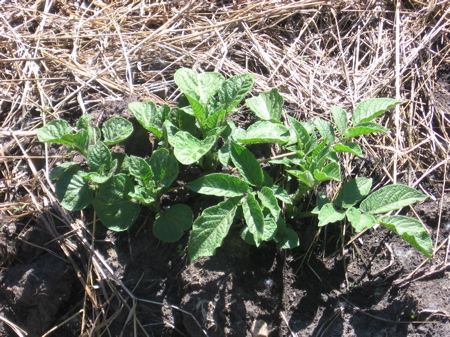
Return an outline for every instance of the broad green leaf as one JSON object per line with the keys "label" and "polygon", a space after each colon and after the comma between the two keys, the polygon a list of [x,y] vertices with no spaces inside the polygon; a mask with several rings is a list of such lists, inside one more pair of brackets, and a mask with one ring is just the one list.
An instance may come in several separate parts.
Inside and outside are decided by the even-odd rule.
{"label": "broad green leaf", "polygon": [[41,128],[37,129],[36,133],[39,141],[44,143],[48,142],[55,143],[60,143],[59,141],[64,135],[73,133],[73,129],[66,120],[56,119],[51,121]]}
{"label": "broad green leaf", "polygon": [[250,91],[253,85],[254,79],[254,74],[238,74],[224,81],[221,87],[218,92],[218,96],[221,103],[223,103],[226,107],[226,111],[229,112],[241,102],[244,98]]}
{"label": "broad green leaf", "polygon": [[186,131],[190,133],[195,136],[196,136],[197,132],[197,128],[195,122],[195,117],[192,115],[186,113],[183,109],[176,107],[170,110],[168,117],[173,124],[177,126],[180,130]]}
{"label": "broad green leaf", "polygon": [[229,175],[227,174],[215,173],[213,174],[206,175],[197,179],[185,187],[189,188],[189,189],[202,194],[219,196],[230,197],[241,196],[248,192],[249,192],[249,186],[246,182],[235,176]]}
{"label": "broad green leaf", "polygon": [[313,214],[314,214],[318,215],[323,206],[324,206],[329,203],[330,203],[330,201],[326,195],[321,193],[320,192],[317,196],[317,206],[310,212]]}
{"label": "broad green leaf", "polygon": [[102,131],[104,139],[105,144],[109,145],[113,145],[122,141],[128,138],[134,131],[132,123],[124,118],[120,117],[112,117],[105,122],[102,127]]}
{"label": "broad green leaf", "polygon": [[362,152],[362,150],[358,144],[354,143],[347,143],[343,144],[339,143],[337,145],[336,143],[333,147],[336,152],[344,152],[351,153],[359,157],[363,158],[364,156]]}
{"label": "broad green leaf", "polygon": [[205,154],[209,152],[216,142],[217,140],[217,136],[209,136],[203,140],[199,140],[186,131],[179,131],[173,136],[169,136],[169,142],[174,148],[174,154],[180,163],[187,165],[193,164],[200,160]]}
{"label": "broad green leaf", "polygon": [[150,205],[156,201],[154,191],[153,185],[154,185],[153,181],[151,181],[148,186],[136,185],[135,184],[134,191],[135,192],[130,192],[128,195],[130,198],[144,205]]}
{"label": "broad green leaf", "polygon": [[72,147],[68,150],[70,151],[75,150],[77,151],[84,156],[87,157],[88,153],[89,145],[89,138],[88,131],[83,129],[79,131],[75,134],[69,134],[63,135],[58,143],[66,145]]}
{"label": "broad green leaf", "polygon": [[150,166],[145,159],[135,156],[129,156],[129,170],[130,174],[134,177],[137,182],[144,187],[147,187],[154,174]]}
{"label": "broad green leaf", "polygon": [[239,205],[240,198],[232,198],[206,209],[202,213],[194,222],[188,245],[188,252],[191,263],[192,262],[203,256],[210,256],[214,255],[216,249],[221,246],[223,240],[228,233],[231,225],[232,225],[236,211]]}
{"label": "broad green leaf", "polygon": [[404,101],[388,98],[370,98],[362,101],[355,109],[353,115],[353,123],[355,126],[365,122],[369,122],[382,114],[386,111],[392,108],[398,104],[404,103]]}
{"label": "broad green leaf", "polygon": [[389,229],[393,231],[400,236],[409,243],[416,249],[427,257],[431,258],[433,253],[433,244],[429,234],[419,220],[409,217],[398,215],[393,215],[391,216],[384,216],[381,220],[381,224]]}
{"label": "broad green leaf", "polygon": [[310,133],[305,127],[303,123],[297,120],[293,117],[292,116],[288,116],[288,118],[294,129],[298,139],[298,141],[302,146],[305,150],[307,153],[309,150],[309,148],[311,144],[311,140]]}
{"label": "broad green leaf", "polygon": [[55,194],[63,207],[70,211],[75,211],[84,209],[91,203],[94,193],[90,188],[87,182],[76,168],[66,170],[63,174],[61,174],[56,184]]}
{"label": "broad green leaf", "polygon": [[221,125],[224,120],[226,116],[226,112],[225,110],[221,110],[214,113],[206,119],[206,120],[205,124],[208,129],[211,129]]}
{"label": "broad green leaf", "polygon": [[333,127],[332,127],[331,123],[330,123],[319,117],[314,120],[314,124],[319,132],[323,139],[326,140],[326,143],[329,144],[333,143],[335,138],[334,131]]}
{"label": "broad green leaf", "polygon": [[93,183],[98,184],[102,184],[106,182],[112,175],[113,174],[109,174],[106,176],[102,174],[98,174],[97,172],[90,172],[88,177],[92,180]]}
{"label": "broad green leaf", "polygon": [[113,162],[116,161],[117,161],[117,173],[129,173],[129,156],[123,153],[112,153],[112,158]]}
{"label": "broad green leaf", "polygon": [[106,183],[102,184],[98,190],[97,195],[92,202],[92,203],[97,214],[102,223],[109,229],[115,231],[123,231],[129,229],[134,223],[139,216],[140,206],[130,200],[129,193],[134,192],[134,184],[128,176],[124,174],[119,174],[112,177]]}
{"label": "broad green leaf", "polygon": [[74,162],[65,162],[63,163],[52,169],[52,170],[49,175],[50,179],[52,180],[57,179],[65,172],[78,166],[78,164]]}
{"label": "broad green leaf", "polygon": [[[188,95],[185,96],[188,100],[190,104],[190,109],[192,109],[192,115],[199,121],[201,125],[205,125],[207,116],[206,114],[205,107],[202,103],[198,101],[194,98]],[[190,111],[183,108],[183,110],[187,113],[191,112]]]}
{"label": "broad green leaf", "polygon": [[230,144],[231,149],[230,153],[232,161],[235,166],[238,170],[242,177],[251,185],[259,187],[263,186],[264,182],[264,175],[260,165],[253,154],[248,149],[233,142]]}
{"label": "broad green leaf", "polygon": [[312,173],[308,171],[294,170],[287,170],[285,171],[297,178],[302,182],[308,187],[314,187],[316,181]]}
{"label": "broad green leaf", "polygon": [[174,182],[178,175],[179,171],[179,164],[177,160],[174,155],[164,148],[160,148],[152,153],[152,155],[148,161],[148,162],[153,173],[153,179],[155,183],[159,185],[163,188],[169,188],[172,183]]}
{"label": "broad green leaf", "polygon": [[112,165],[112,156],[110,151],[108,147],[102,142],[98,142],[89,149],[87,160],[89,166],[91,170],[103,175],[107,173],[111,169]]}
{"label": "broad green leaf", "polygon": [[227,143],[219,149],[218,154],[218,158],[221,164],[225,167],[229,165],[230,159],[230,147],[229,143]]}
{"label": "broad green leaf", "polygon": [[249,231],[253,236],[253,238],[257,247],[259,246],[263,238],[264,232],[264,218],[261,207],[258,202],[253,195],[254,194],[249,194],[247,198],[243,200],[242,207],[243,213],[245,221]]}
{"label": "broad green leaf", "polygon": [[292,203],[292,201],[289,195],[286,190],[281,187],[277,185],[273,185],[272,187],[268,187],[273,191],[275,197],[279,200],[286,204],[291,205]]}
{"label": "broad green leaf", "polygon": [[162,128],[163,123],[166,118],[168,114],[167,108],[163,108],[158,110],[154,102],[148,101],[146,102],[132,102],[128,104],[128,107],[134,116],[137,120],[142,126],[142,127],[151,132],[155,135],[155,137],[159,138],[163,135]]}
{"label": "broad green leaf", "polygon": [[375,217],[373,215],[369,214],[362,214],[358,209],[351,207],[346,211],[346,214],[347,218],[356,232],[360,232],[364,229],[373,227],[377,222]]}
{"label": "broad green leaf", "polygon": [[[273,239],[277,233],[277,231],[278,227],[276,222],[271,218],[267,219],[264,219],[264,231],[263,236],[261,241],[269,241]],[[251,233],[248,227],[244,227],[241,231],[241,237],[246,243],[250,245],[257,246],[255,239],[255,235]]]}
{"label": "broad green leaf", "polygon": [[386,128],[379,124],[371,122],[363,122],[365,123],[361,123],[357,126],[348,128],[343,136],[347,139],[349,139],[360,135],[373,133],[380,132],[386,132],[390,130]]}
{"label": "broad green leaf", "polygon": [[91,126],[90,122],[92,118],[92,116],[88,114],[83,114],[81,118],[77,121],[77,130],[86,130],[88,133],[88,141],[89,145],[93,145],[97,143],[101,138],[101,132],[99,128],[95,126]]}
{"label": "broad green leaf", "polygon": [[281,212],[281,208],[279,207],[278,202],[275,196],[274,191],[270,188],[265,186],[260,189],[262,190],[257,192],[258,197],[261,202],[262,206],[266,207],[270,212],[275,221],[277,221],[279,217]]}
{"label": "broad green leaf", "polygon": [[336,209],[332,203],[328,203],[323,206],[320,210],[318,217],[319,221],[318,226],[321,227],[331,223],[334,223],[343,220],[345,216],[345,211],[338,209]]}
{"label": "broad green leaf", "polygon": [[171,242],[175,242],[181,239],[185,231],[189,229],[192,225],[193,219],[193,214],[191,209],[187,205],[183,204],[175,204],[168,209],[159,214],[156,219],[153,226],[153,232],[156,238],[163,241],[171,243]]}
{"label": "broad green leaf", "polygon": [[78,130],[84,129],[88,131],[92,117],[90,114],[83,114],[77,122],[76,125]]}
{"label": "broad green leaf", "polygon": [[341,175],[340,166],[337,162],[332,162],[324,167],[322,171],[315,170],[313,175],[316,180],[320,182],[323,181],[330,180],[341,181]]}
{"label": "broad green leaf", "polygon": [[283,249],[292,249],[299,246],[300,244],[299,238],[297,233],[292,229],[290,228],[286,228],[286,230],[276,236],[275,239],[278,248]]}
{"label": "broad green leaf", "polygon": [[408,186],[399,184],[384,186],[370,195],[360,203],[360,211],[372,214],[386,213],[390,211],[397,210],[401,208],[412,204],[416,202],[423,201],[429,197]]}
{"label": "broad green leaf", "polygon": [[339,134],[344,135],[348,125],[348,121],[347,112],[341,108],[337,106],[332,106],[331,111],[331,115],[332,113],[333,120],[339,133]]}
{"label": "broad green leaf", "polygon": [[372,178],[357,177],[359,178],[352,179],[342,186],[340,190],[338,195],[333,203],[339,208],[348,208],[353,206],[361,200],[367,195],[368,195],[372,187]]}
{"label": "broad green leaf", "polygon": [[244,144],[273,143],[278,143],[282,145],[288,143],[290,135],[288,128],[281,124],[268,121],[259,121],[252,124],[246,131],[244,135],[243,133],[240,137],[236,137],[238,141]]}
{"label": "broad green leaf", "polygon": [[277,88],[275,88],[270,91],[262,93],[255,97],[250,98],[245,101],[250,110],[254,112],[256,116],[263,120],[278,122],[280,121],[282,113],[284,101],[283,97],[280,95]]}
{"label": "broad green leaf", "polygon": [[266,217],[264,220],[264,231],[262,239],[262,241],[268,241],[272,240],[276,236],[278,229],[278,225],[276,220],[271,217]]}
{"label": "broad green leaf", "polygon": [[181,68],[176,71],[174,77],[175,83],[184,94],[193,98],[200,103],[205,104],[217,93],[225,79],[220,73],[212,72],[206,72],[199,74],[194,70],[186,68]]}

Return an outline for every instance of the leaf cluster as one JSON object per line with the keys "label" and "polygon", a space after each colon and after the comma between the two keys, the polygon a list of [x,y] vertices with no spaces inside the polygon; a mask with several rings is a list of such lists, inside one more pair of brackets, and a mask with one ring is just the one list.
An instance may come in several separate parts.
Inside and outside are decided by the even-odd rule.
{"label": "leaf cluster", "polygon": [[[331,122],[320,118],[305,123],[290,117],[283,121],[283,98],[276,89],[245,99],[245,105],[259,119],[245,130],[233,123],[228,116],[235,113],[252,88],[254,76],[250,74],[237,75],[227,79],[215,72],[198,73],[191,69],[181,68],[175,74],[175,82],[183,95],[176,107],[158,106],[152,102],[133,102],[128,106],[138,121],[158,143],[158,148],[146,158],[110,152],[109,146],[124,140],[133,133],[132,123],[120,117],[113,117],[100,128],[91,125],[89,115],[85,115],[78,121],[76,131],[64,120],[53,120],[37,132],[40,141],[66,145],[86,157],[87,168],[71,162],[61,164],[52,171],[51,176],[56,181],[56,194],[62,205],[69,210],[80,210],[92,204],[101,221],[112,230],[127,230],[138,218],[141,203],[155,211],[154,234],[163,241],[174,242],[180,239],[185,231],[192,228],[188,245],[188,251],[191,262],[203,256],[211,256],[222,243],[234,223],[242,224],[240,235],[247,244],[258,246],[267,241],[274,241],[279,248],[294,248],[300,244],[297,233],[291,225],[293,219],[304,217],[299,203],[307,192],[330,180],[342,181],[339,153],[346,152],[363,158],[361,147],[351,140],[355,137],[376,132],[387,132],[387,128],[372,121],[402,101],[386,98],[365,99],[356,107],[351,118],[345,110],[335,106],[331,110]],[[318,215],[319,227],[346,219],[356,231],[371,227],[378,223],[394,231],[428,257],[432,252],[431,238],[417,219],[401,216],[381,215],[427,198],[423,194],[405,185],[389,185],[372,193],[372,180],[368,178],[356,178],[344,183],[335,200],[331,201],[324,197],[319,199],[317,205],[309,214]],[[199,165],[205,173],[183,187],[198,193],[223,198],[218,204],[205,209],[195,220],[191,209],[186,204],[177,204],[161,210],[160,197],[169,192],[173,184],[179,173],[180,165]],[[257,159],[248,146],[265,143],[277,144],[280,152],[276,157]],[[269,175],[262,167],[264,161],[280,167],[281,180]]]}

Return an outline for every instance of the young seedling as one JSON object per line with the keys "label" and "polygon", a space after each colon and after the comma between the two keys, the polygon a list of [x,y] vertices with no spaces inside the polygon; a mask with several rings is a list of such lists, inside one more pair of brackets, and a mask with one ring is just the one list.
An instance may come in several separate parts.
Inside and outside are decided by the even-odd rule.
{"label": "young seedling", "polygon": [[[260,119],[245,129],[240,128],[227,117],[234,113],[252,88],[254,76],[250,74],[237,75],[227,79],[217,73],[207,72],[199,74],[191,69],[181,68],[175,74],[175,82],[183,94],[177,107],[159,106],[152,102],[133,102],[128,106],[138,121],[158,142],[158,148],[145,158],[110,152],[109,146],[125,140],[134,131],[131,123],[121,117],[114,117],[104,123],[101,130],[90,124],[90,117],[86,114],[78,121],[76,133],[65,120],[53,120],[38,131],[39,141],[66,145],[86,157],[87,167],[71,162],[61,164],[51,172],[52,179],[57,179],[56,195],[63,206],[71,211],[80,210],[92,204],[101,221],[110,229],[118,231],[129,229],[139,215],[140,204],[151,208],[155,214],[153,230],[156,237],[167,242],[176,242],[192,227],[187,250],[191,261],[213,255],[228,234],[232,223],[241,224],[241,238],[250,245],[260,246],[263,242],[274,241],[279,248],[294,248],[300,244],[296,230],[290,224],[293,220],[317,214],[319,227],[347,219],[356,232],[380,224],[392,230],[429,258],[432,254],[432,244],[430,236],[418,220],[407,216],[385,214],[426,199],[425,195],[405,185],[389,185],[371,193],[372,182],[370,178],[354,178],[343,184],[335,200],[320,197],[315,208],[307,213],[299,205],[307,192],[330,180],[342,181],[339,154],[344,151],[363,158],[361,147],[351,140],[358,136],[389,130],[373,120],[402,101],[385,98],[375,98],[362,101],[355,109],[350,119],[346,111],[338,107],[331,107],[331,123],[321,118],[308,122],[302,122],[290,117],[282,122],[284,100],[276,88],[245,100],[245,105]],[[184,204],[175,204],[161,210],[160,199],[163,194],[168,193],[179,172],[179,166],[199,165],[204,171],[201,176],[183,187],[197,193],[224,198],[218,204],[207,208],[195,219],[190,208]],[[257,159],[247,145],[275,143],[280,151],[276,157]],[[282,178],[270,176],[261,166],[267,162],[282,168]]]}

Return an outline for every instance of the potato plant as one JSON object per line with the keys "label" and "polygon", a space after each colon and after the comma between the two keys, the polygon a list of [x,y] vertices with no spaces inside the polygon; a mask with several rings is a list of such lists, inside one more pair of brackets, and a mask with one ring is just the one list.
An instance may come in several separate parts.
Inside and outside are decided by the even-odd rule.
{"label": "potato plant", "polygon": [[[295,248],[300,244],[296,229],[291,226],[292,220],[307,215],[317,215],[319,227],[346,219],[356,232],[380,224],[392,230],[429,258],[432,254],[432,240],[423,225],[415,218],[388,213],[426,199],[425,195],[410,187],[401,184],[389,185],[372,192],[371,178],[357,177],[343,184],[334,200],[319,198],[315,208],[306,213],[299,205],[306,193],[331,180],[342,181],[339,153],[346,152],[363,158],[362,148],[352,139],[362,135],[389,130],[373,120],[402,101],[386,98],[365,99],[356,107],[351,117],[345,110],[335,106],[330,110],[332,123],[320,118],[304,123],[291,117],[282,121],[284,99],[276,89],[245,99],[245,105],[259,120],[243,130],[229,119],[252,89],[254,75],[242,74],[226,79],[219,73],[211,72],[198,73],[191,69],[181,68],[175,74],[175,82],[183,94],[177,107],[159,106],[152,102],[134,102],[129,104],[129,108],[138,121],[158,143],[158,148],[145,158],[110,152],[109,146],[123,141],[133,133],[132,124],[124,118],[114,117],[105,122],[101,129],[90,124],[90,115],[83,115],[74,129],[65,120],[53,120],[36,132],[40,141],[65,145],[78,152],[86,158],[86,165],[81,166],[72,162],[63,163],[51,171],[51,178],[56,180],[56,195],[62,206],[71,211],[84,209],[91,204],[102,223],[111,230],[120,231],[129,229],[139,216],[140,205],[150,207],[155,213],[153,231],[156,237],[167,242],[177,242],[187,230],[191,230],[188,245],[189,258],[192,262],[203,256],[211,256],[222,243],[233,223],[241,224],[241,237],[246,243],[257,246],[266,241],[273,241],[281,249]],[[170,188],[187,188],[197,193],[224,198],[218,204],[207,208],[195,218],[189,206],[177,203],[162,210],[160,203],[161,196],[170,192]],[[180,165],[199,165],[203,171],[202,175],[183,186],[173,186],[179,173]],[[263,143],[278,144],[278,156],[258,160],[248,146]],[[262,168],[263,162],[278,166],[284,171],[283,179],[276,179]]]}

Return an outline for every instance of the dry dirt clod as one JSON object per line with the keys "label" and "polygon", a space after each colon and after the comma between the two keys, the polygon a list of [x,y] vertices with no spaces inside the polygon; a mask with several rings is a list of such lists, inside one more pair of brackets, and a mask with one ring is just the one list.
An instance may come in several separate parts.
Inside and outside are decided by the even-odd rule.
{"label": "dry dirt clod", "polygon": [[252,334],[252,337],[267,337],[268,335],[268,326],[266,322],[264,320],[260,319],[257,319],[253,322],[251,330]]}

